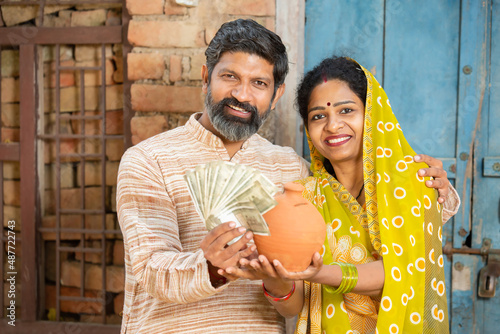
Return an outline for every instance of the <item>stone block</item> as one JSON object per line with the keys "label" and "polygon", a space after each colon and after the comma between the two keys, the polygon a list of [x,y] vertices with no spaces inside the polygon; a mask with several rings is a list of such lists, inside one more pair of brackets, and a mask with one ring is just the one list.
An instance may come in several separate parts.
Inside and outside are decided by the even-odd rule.
{"label": "stone block", "polygon": [[[75,61],[80,62],[89,60],[102,59],[102,45],[75,45]],[[113,54],[111,45],[105,45],[105,58],[112,58]]]}
{"label": "stone block", "polygon": [[1,125],[5,127],[19,127],[20,125],[20,107],[18,103],[5,103],[0,106],[1,110]]}
{"label": "stone block", "polygon": [[182,80],[182,59],[183,57],[179,55],[174,55],[170,56],[169,76],[169,80],[172,82],[176,82]]}
{"label": "stone block", "polygon": [[124,143],[123,139],[108,139],[106,142],[106,155],[109,161],[119,161],[124,152]]}
{"label": "stone block", "polygon": [[131,97],[132,109],[136,111],[151,112],[187,112],[202,111],[204,106],[204,96],[203,98],[201,87],[149,85],[139,84],[133,84],[131,88]]}
{"label": "stone block", "polygon": [[[73,50],[73,46],[63,45],[61,45],[60,48],[59,53],[60,61],[71,60],[73,60],[74,54]],[[42,57],[43,61],[48,62],[57,60],[56,59],[56,47],[54,46],[43,46],[43,50]]]}
{"label": "stone block", "polygon": [[59,176],[57,173],[55,164],[47,164],[44,166],[45,176],[44,174],[45,185],[45,189],[56,189],[58,182],[61,188],[73,188],[75,185],[74,179],[79,176],[75,174],[73,164],[69,163],[61,163],[60,165]]}
{"label": "stone block", "polygon": [[[102,263],[102,252],[85,252],[84,261],[89,263],[100,264]],[[113,241],[105,241],[105,264],[111,264],[113,259]],[[83,242],[85,243],[84,247],[87,248],[102,249],[102,240],[87,240]],[[75,258],[78,262],[82,260],[82,252],[75,252]],[[82,248],[82,241],[78,245],[79,248]]]}
{"label": "stone block", "polygon": [[103,9],[94,9],[96,10],[80,11],[73,11],[71,18],[71,27],[88,26],[104,26],[107,18],[107,10]]}
{"label": "stone block", "polygon": [[156,53],[130,53],[127,58],[128,66],[128,79],[134,81],[134,80],[149,79],[161,79],[164,73],[165,69],[165,65],[164,56],[160,54]]}
{"label": "stone block", "polygon": [[142,21],[132,20],[129,25],[128,38],[129,42],[134,46],[139,46],[160,48],[173,47],[185,48],[196,47],[205,47],[204,33],[204,29],[198,25],[188,21]]}
{"label": "stone block", "polygon": [[[84,86],[100,86],[102,82],[102,71],[98,70],[85,70],[84,73]],[[113,74],[115,70],[113,60],[111,59],[106,59],[105,66],[105,77],[106,85],[110,85],[114,84],[113,78]],[[100,67],[101,63],[100,59],[96,59],[92,60],[82,61],[76,63],[76,66],[83,67]],[[81,81],[81,72],[76,70],[76,85],[80,87]]]}
{"label": "stone block", "polygon": [[146,139],[162,132],[168,130],[168,124],[164,116],[156,115],[158,116],[142,117],[136,117],[132,118],[131,122],[132,142],[135,145],[142,141]]}
{"label": "stone block", "polygon": [[6,6],[2,6],[1,9],[2,15],[5,25],[9,27],[25,22],[29,21],[37,17],[38,13],[38,6],[12,6],[8,5]]}
{"label": "stone block", "polygon": [[[84,164],[85,172],[85,186],[100,186],[102,183],[102,162],[87,162]],[[119,165],[119,161],[107,161],[106,164],[106,185],[111,186],[116,185],[117,175]],[[78,164],[77,169],[77,187],[81,186],[81,172],[82,164]]]}
{"label": "stone block", "polygon": [[[45,277],[48,280],[52,282],[56,282],[56,241],[46,241],[43,243],[45,248],[43,254],[44,252],[45,261],[44,265]],[[63,261],[67,260],[69,256],[69,252],[59,252],[59,260]],[[63,247],[72,247],[74,246],[73,242],[60,241],[60,245]]]}
{"label": "stone block", "polygon": [[20,181],[10,180],[4,180],[3,183],[3,201],[5,205],[15,206],[19,207],[21,203],[20,198]]}
{"label": "stone block", "polygon": [[[55,62],[45,62],[44,65],[44,83],[45,87],[56,88],[56,66]],[[75,71],[69,70],[71,71],[65,70],[60,70],[59,77],[59,87],[67,87],[75,85]],[[60,67],[66,67],[74,66],[75,62],[72,60],[65,60],[60,62]]]}
{"label": "stone block", "polygon": [[[81,266],[79,262],[75,261],[63,261],[61,265],[61,284],[68,287],[76,287],[80,288],[82,286],[81,277]],[[123,266],[106,266],[106,291],[110,292],[121,293],[124,289],[125,274]],[[85,288],[91,290],[101,290],[103,287],[102,274],[102,270],[101,266],[92,264],[86,264],[84,277],[85,283]]]}
{"label": "stone block", "polygon": [[130,15],[159,15],[163,14],[163,4],[164,0],[150,0],[146,1],[140,0],[126,0],[126,7]]}
{"label": "stone block", "polygon": [[117,212],[116,207],[116,186],[112,186],[111,191],[111,211],[113,212]]}
{"label": "stone block", "polygon": [[20,95],[19,88],[19,79],[16,79],[12,77],[7,77],[9,78],[1,78],[1,103],[8,103],[19,102],[19,93]]}
{"label": "stone block", "polygon": [[19,77],[19,50],[1,50],[1,77]]}
{"label": "stone block", "polygon": [[19,180],[20,178],[20,163],[16,161],[4,161],[3,164],[3,176],[4,180]]}

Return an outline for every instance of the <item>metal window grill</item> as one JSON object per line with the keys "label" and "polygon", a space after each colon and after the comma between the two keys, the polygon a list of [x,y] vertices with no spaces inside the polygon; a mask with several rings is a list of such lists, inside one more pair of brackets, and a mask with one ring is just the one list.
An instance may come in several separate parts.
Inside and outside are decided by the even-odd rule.
{"label": "metal window grill", "polygon": [[[125,147],[130,146],[130,132],[129,123],[131,116],[129,98],[130,84],[127,80],[126,66],[124,66],[123,93],[119,98],[124,98],[123,109],[123,131],[119,135],[108,131],[107,113],[111,110],[107,105],[110,100],[107,84],[106,51],[110,44],[123,43],[123,61],[126,65],[126,54],[130,50],[125,37],[129,18],[127,12],[122,11],[122,26],[54,28],[36,27],[36,34],[28,36],[23,35],[23,27],[0,28],[0,52],[3,44],[12,47],[13,41],[18,42],[20,70],[19,88],[21,136],[20,143],[0,143],[0,223],[4,225],[3,161],[19,161],[20,168],[21,228],[15,239],[21,241],[22,265],[21,274],[17,276],[17,283],[21,288],[21,309],[17,315],[16,327],[7,326],[4,320],[0,321],[0,331],[6,330],[22,333],[29,331],[60,330],[64,332],[79,328],[97,333],[113,331],[118,331],[116,327],[65,322],[67,315],[60,310],[63,303],[79,303],[82,313],[88,312],[86,304],[101,305],[99,315],[92,322],[107,324],[106,310],[110,307],[110,288],[107,284],[109,257],[108,250],[112,242],[107,238],[122,234],[115,223],[110,225],[110,212],[107,200],[110,188],[107,184],[107,164],[110,152],[106,145],[112,141],[123,141]],[[43,48],[48,46],[55,49],[54,73],[55,77],[53,121],[44,112],[47,95],[44,91],[43,64]],[[61,59],[60,52],[66,45],[99,45],[99,62],[95,65],[67,64]],[[54,252],[55,272],[55,314],[48,316],[51,321],[41,321],[47,318],[45,311],[45,268],[42,264],[50,252]],[[62,1],[1,1],[0,6],[11,5],[39,5],[40,22],[43,22],[43,10],[45,5],[116,4],[123,5],[124,1],[110,0]],[[60,82],[63,73],[74,73],[78,81],[74,84],[78,98],[77,109],[69,113],[62,108],[61,93],[65,88]],[[79,267],[79,288],[73,288],[73,293],[67,294],[61,278],[64,269],[62,264],[69,254],[80,255],[79,259],[71,263]],[[68,193],[61,183],[68,166],[74,171],[71,177],[76,185],[71,194],[79,199],[79,205],[64,206]],[[47,192],[44,175],[46,168],[44,162],[45,147],[53,148],[53,180],[48,179],[54,187]],[[4,266],[7,231],[4,227],[0,243],[1,276],[5,277]],[[99,73],[100,82],[96,91],[85,86],[87,73]],[[86,188],[87,180],[97,177],[86,166],[97,166],[100,184]],[[89,93],[98,93],[99,98],[97,107],[90,112],[87,107]],[[99,278],[93,270],[89,279],[89,271],[97,267],[86,263],[87,257],[99,258],[100,266]],[[50,209],[55,217],[52,225],[43,224],[43,217]],[[55,243],[54,250],[44,247],[47,234]],[[4,299],[5,289],[2,283],[0,289],[2,311],[5,310]],[[67,142],[75,143],[75,150],[69,152],[63,148]],[[71,242],[64,241],[67,235],[76,235]],[[97,216],[99,220],[97,226],[90,218]],[[95,293],[89,294],[88,285],[92,285]],[[74,133],[66,131],[68,124],[74,129]],[[100,280],[100,285],[97,289],[94,282]],[[95,132],[95,123],[99,123],[99,129]],[[16,39],[16,35],[25,37]]]}

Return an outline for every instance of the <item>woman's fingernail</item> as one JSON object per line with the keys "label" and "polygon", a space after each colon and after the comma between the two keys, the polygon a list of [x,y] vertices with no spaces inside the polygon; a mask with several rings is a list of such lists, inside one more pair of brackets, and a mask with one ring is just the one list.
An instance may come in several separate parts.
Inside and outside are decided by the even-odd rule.
{"label": "woman's fingernail", "polygon": [[239,227],[238,230],[238,232],[243,233],[247,230],[243,227]]}

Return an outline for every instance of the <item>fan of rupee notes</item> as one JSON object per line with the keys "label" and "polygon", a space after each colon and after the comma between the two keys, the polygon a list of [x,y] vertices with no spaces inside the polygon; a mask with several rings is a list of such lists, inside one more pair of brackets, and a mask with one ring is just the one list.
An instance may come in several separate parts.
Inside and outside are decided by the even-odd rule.
{"label": "fan of rupee notes", "polygon": [[274,195],[278,192],[278,188],[258,170],[252,167],[223,161],[213,161],[203,165],[197,165],[194,170],[186,172],[184,178],[188,185],[188,189],[193,200],[196,210],[205,223],[208,231],[225,222],[233,221],[258,235],[270,235],[268,226],[262,215],[277,205]]}

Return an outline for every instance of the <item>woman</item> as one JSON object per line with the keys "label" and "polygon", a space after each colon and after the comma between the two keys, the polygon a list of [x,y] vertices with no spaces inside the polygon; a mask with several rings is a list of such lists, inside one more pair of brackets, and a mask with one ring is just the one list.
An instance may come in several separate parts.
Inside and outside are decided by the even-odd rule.
{"label": "woman", "polygon": [[[259,255],[259,261],[241,260],[242,264],[253,271],[253,275],[263,279],[264,293],[282,315],[293,316],[300,313],[295,333],[448,333],[447,305],[444,284],[443,258],[441,253],[442,227],[441,206],[437,201],[437,193],[424,185],[425,179],[416,174],[420,166],[413,161],[414,152],[405,139],[384,91],[370,72],[349,58],[328,58],[306,74],[298,90],[299,111],[308,131],[313,176],[301,181],[305,187],[304,196],[312,202],[323,216],[327,225],[327,236],[321,256],[315,253],[311,266],[302,273],[289,273],[277,260],[270,264],[265,257]],[[227,268],[227,274],[249,278],[235,268]]]}

